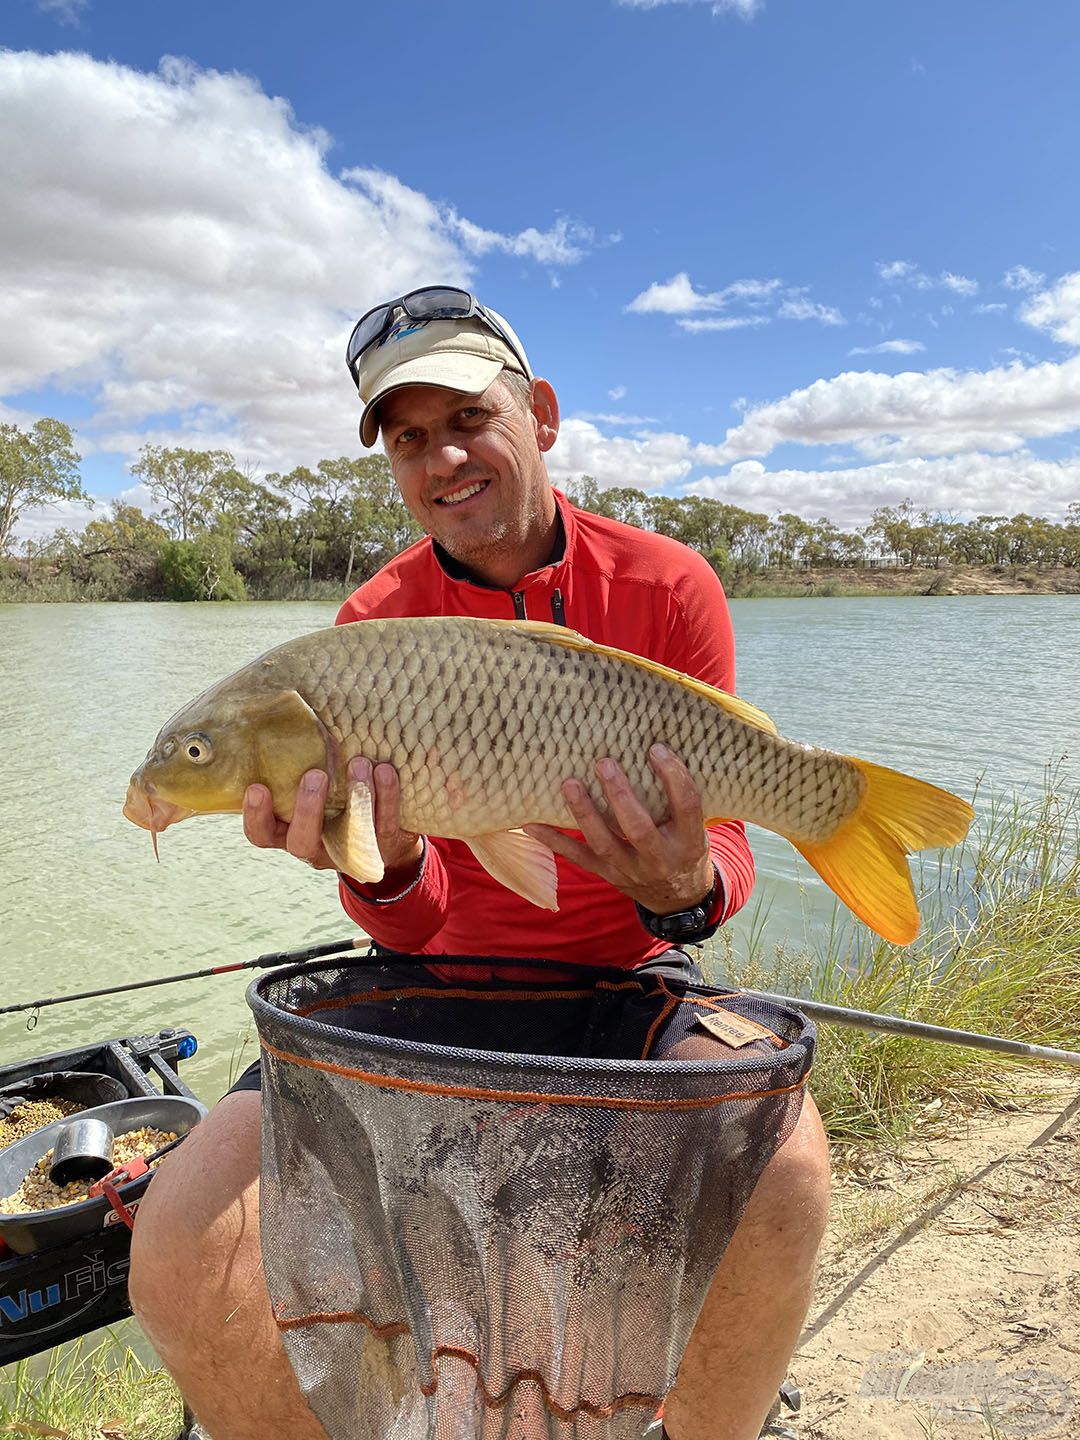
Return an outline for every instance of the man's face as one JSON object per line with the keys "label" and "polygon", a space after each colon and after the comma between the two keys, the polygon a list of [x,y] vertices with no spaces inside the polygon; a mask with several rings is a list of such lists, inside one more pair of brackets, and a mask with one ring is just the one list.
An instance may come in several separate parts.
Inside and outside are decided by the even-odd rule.
{"label": "man's face", "polygon": [[494,583],[510,584],[545,561],[555,515],[554,499],[541,454],[554,442],[558,420],[553,391],[542,381],[534,382],[532,408],[527,412],[500,376],[483,394],[471,396],[433,386],[411,386],[392,391],[380,405],[381,432],[392,470],[406,506],[423,529],[459,561]]}

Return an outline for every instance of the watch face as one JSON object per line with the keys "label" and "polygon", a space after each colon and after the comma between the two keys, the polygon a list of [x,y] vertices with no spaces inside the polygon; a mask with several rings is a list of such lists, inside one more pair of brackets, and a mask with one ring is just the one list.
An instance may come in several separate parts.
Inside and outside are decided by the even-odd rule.
{"label": "watch face", "polygon": [[657,928],[661,931],[662,938],[676,939],[695,934],[703,928],[707,919],[705,909],[699,906],[692,909],[660,917]]}

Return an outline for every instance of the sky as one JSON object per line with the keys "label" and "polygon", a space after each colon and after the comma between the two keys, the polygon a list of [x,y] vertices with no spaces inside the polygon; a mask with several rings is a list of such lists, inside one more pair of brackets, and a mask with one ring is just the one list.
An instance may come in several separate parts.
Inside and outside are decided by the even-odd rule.
{"label": "sky", "polygon": [[[186,0],[181,7],[122,0],[4,0],[0,23],[0,420],[26,426],[48,414],[74,426],[85,485],[98,501],[147,499],[128,469],[143,444],[225,448],[256,475],[360,452],[359,403],[342,361],[348,331],[366,308],[423,284],[461,284],[507,317],[560,397],[564,425],[548,466],[556,484],[590,473],[603,485],[716,497],[748,509],[864,525],[875,508],[903,501],[959,519],[1024,511],[1060,520],[1080,494],[1080,87],[1075,82],[1080,10],[1072,0],[607,0],[259,0]],[[23,516],[21,540],[86,521],[85,506],[65,504]]]}

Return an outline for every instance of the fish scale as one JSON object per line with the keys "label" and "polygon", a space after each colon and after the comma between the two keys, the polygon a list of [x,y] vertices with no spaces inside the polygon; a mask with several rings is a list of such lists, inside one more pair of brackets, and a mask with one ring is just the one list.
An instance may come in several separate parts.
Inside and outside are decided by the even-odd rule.
{"label": "fish scale", "polygon": [[[575,828],[560,786],[569,776],[582,780],[602,814],[609,813],[594,767],[605,756],[617,761],[655,823],[667,816],[667,795],[648,758],[651,745],[662,741],[682,759],[699,789],[706,817],[755,823],[789,839],[847,905],[887,938],[911,939],[919,924],[908,868],[898,862],[912,850],[961,840],[972,818],[971,806],[934,786],[862,760],[788,740],[753,706],[654,662],[590,642],[564,627],[529,622],[442,617],[362,621],[313,633],[278,647],[195,699],[167,723],[143,766],[133,776],[124,813],[155,833],[189,814],[240,809],[247,784],[269,785],[277,814],[289,818],[303,771],[321,765],[332,770],[324,841],[336,865],[352,860],[381,868],[369,808],[357,810],[344,773],[354,755],[394,765],[400,778],[402,826],[412,831],[473,842],[479,861],[533,902],[555,908],[551,854],[536,841],[515,841],[509,833],[530,822]],[[197,764],[188,759],[188,740],[197,739]]]}

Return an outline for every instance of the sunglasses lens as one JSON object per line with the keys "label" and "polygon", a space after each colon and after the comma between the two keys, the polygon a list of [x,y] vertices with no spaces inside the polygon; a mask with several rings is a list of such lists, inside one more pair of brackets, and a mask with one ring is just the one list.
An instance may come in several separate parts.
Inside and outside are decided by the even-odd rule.
{"label": "sunglasses lens", "polygon": [[464,318],[472,313],[474,304],[473,297],[468,292],[450,287],[441,288],[431,287],[406,296],[404,302],[407,313],[414,319]]}
{"label": "sunglasses lens", "polygon": [[351,366],[358,358],[384,331],[391,308],[390,306],[380,306],[361,319],[354,330],[349,342],[347,357],[347,363]]}

